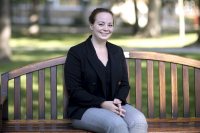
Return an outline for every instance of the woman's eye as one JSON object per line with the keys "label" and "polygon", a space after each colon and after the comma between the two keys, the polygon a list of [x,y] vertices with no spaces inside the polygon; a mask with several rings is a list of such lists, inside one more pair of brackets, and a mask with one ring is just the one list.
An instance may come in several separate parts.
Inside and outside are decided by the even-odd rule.
{"label": "woman's eye", "polygon": [[107,26],[112,27],[114,26],[111,24]]}
{"label": "woman's eye", "polygon": [[102,26],[105,25],[101,23],[97,25]]}

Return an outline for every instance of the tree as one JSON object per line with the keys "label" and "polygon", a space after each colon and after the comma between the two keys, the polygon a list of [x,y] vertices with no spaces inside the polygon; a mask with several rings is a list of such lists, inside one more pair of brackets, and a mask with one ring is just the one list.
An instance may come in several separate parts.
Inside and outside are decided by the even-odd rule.
{"label": "tree", "polygon": [[139,31],[138,18],[138,13],[137,4],[137,0],[133,0],[135,9],[134,8],[135,12],[135,18],[136,20],[134,25],[133,26],[133,34],[135,34]]}
{"label": "tree", "polygon": [[198,8],[199,12],[198,21],[198,29],[199,27],[198,32],[198,37],[197,44],[200,45],[200,1],[198,1]]}
{"label": "tree", "polygon": [[32,6],[29,18],[30,21],[29,32],[30,35],[35,35],[39,34],[39,29],[40,31],[39,24],[39,0],[32,0]]}
{"label": "tree", "polygon": [[198,19],[197,17],[198,27],[197,33],[198,35],[198,39],[190,45],[185,47],[194,47],[198,46],[199,48],[200,44],[200,1],[198,0],[197,0],[195,1],[198,7]]}
{"label": "tree", "polygon": [[161,32],[160,17],[161,1],[162,0],[149,0],[148,6],[149,8],[148,19],[148,23],[146,27],[142,30],[142,35],[146,36],[147,37],[155,37],[159,36]]}
{"label": "tree", "polygon": [[11,50],[9,46],[9,41],[11,33],[10,16],[10,1],[8,0],[0,0],[0,59],[10,59],[11,55]]}

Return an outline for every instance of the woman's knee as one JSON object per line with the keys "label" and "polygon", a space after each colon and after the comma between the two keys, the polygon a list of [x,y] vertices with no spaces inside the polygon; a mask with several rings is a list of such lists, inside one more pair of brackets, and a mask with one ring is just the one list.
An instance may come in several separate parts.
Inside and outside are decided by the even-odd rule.
{"label": "woman's knee", "polygon": [[135,119],[131,122],[129,126],[133,127],[137,127],[137,126],[142,128],[143,126],[145,130],[148,126],[147,121],[145,115],[141,112],[139,110],[135,116]]}
{"label": "woman's knee", "polygon": [[118,118],[108,124],[107,131],[105,132],[110,133],[129,133],[127,124],[126,123],[123,119],[119,117],[121,119],[118,119]]}
{"label": "woman's knee", "polygon": [[125,119],[126,123],[127,121],[128,128],[130,131],[131,133],[131,130],[135,131],[136,133],[136,131],[140,133],[141,130],[141,132],[145,131],[143,132],[147,131],[148,126],[145,115],[143,113],[132,106],[130,105],[125,105],[124,108],[126,109],[127,113],[127,114],[124,119]]}

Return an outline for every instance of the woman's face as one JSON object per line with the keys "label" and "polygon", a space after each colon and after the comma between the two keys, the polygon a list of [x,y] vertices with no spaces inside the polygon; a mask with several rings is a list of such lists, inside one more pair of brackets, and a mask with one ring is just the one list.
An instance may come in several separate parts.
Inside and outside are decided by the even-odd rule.
{"label": "woman's face", "polygon": [[93,37],[94,37],[100,41],[107,41],[109,39],[113,32],[114,27],[113,26],[113,17],[110,13],[104,12],[100,12],[102,13],[99,13],[96,15],[94,24],[92,24],[91,23],[90,28],[92,32]]}

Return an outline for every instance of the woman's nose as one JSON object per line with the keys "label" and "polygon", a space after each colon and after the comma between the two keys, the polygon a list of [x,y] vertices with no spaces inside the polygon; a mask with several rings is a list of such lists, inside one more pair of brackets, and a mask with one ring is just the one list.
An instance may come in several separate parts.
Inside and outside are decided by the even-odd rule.
{"label": "woman's nose", "polygon": [[109,28],[106,24],[103,29],[106,30],[110,29]]}

